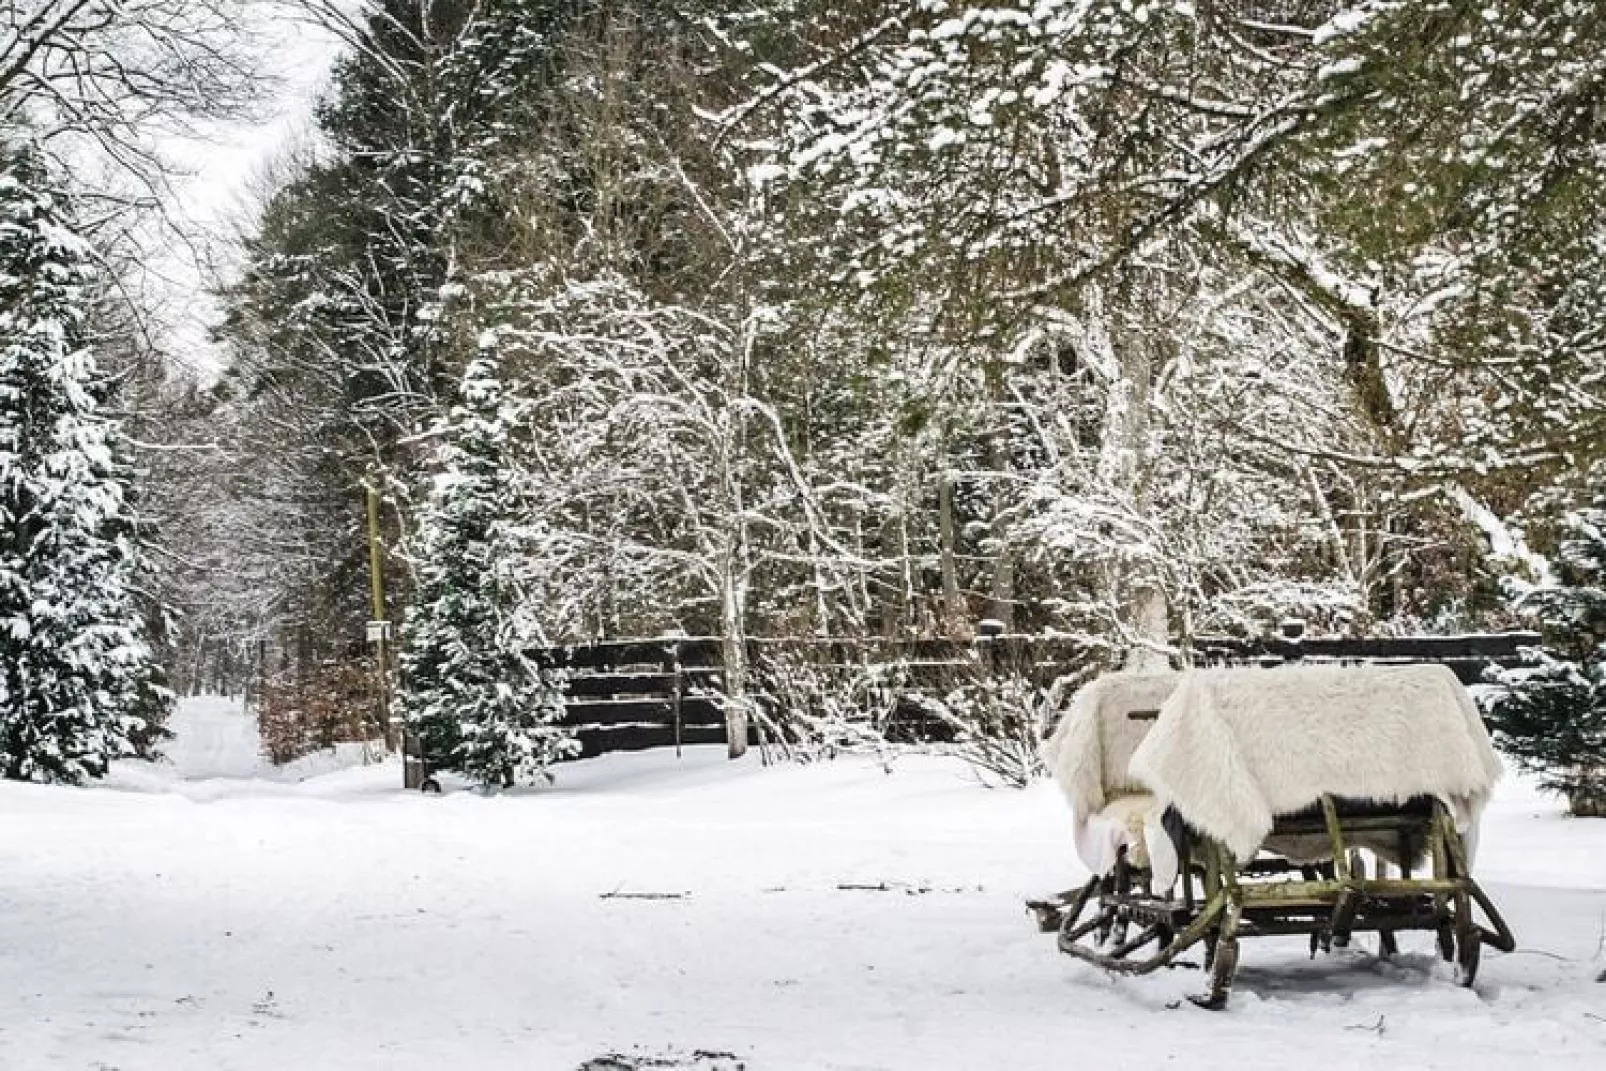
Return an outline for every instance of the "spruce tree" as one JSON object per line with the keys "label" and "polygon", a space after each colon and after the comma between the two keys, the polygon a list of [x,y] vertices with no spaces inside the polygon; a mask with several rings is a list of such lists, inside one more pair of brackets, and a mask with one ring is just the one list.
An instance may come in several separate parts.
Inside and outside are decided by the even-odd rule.
{"label": "spruce tree", "polygon": [[1535,667],[1498,673],[1496,689],[1485,704],[1495,738],[1523,767],[1539,774],[1545,786],[1568,795],[1573,813],[1606,816],[1606,493],[1601,493],[1590,507],[1567,514],[1558,557],[1561,584],[1525,592],[1517,598],[1517,607],[1538,617],[1548,642]]}
{"label": "spruce tree", "polygon": [[518,618],[520,546],[516,528],[516,482],[508,446],[516,408],[503,388],[494,360],[472,360],[463,377],[459,401],[439,427],[438,474],[420,519],[415,558],[416,591],[401,660],[400,709],[431,760],[491,788],[550,779],[550,764],[579,750],[571,734],[562,728],[564,683],[560,673],[538,665],[525,654],[527,640]]}
{"label": "spruce tree", "polygon": [[147,643],[135,592],[135,529],[117,429],[99,405],[105,387],[86,341],[86,315],[93,298],[92,254],[74,231],[69,206],[37,149],[29,146],[0,147],[0,775],[12,779],[76,784],[105,774],[109,763],[157,733],[171,703]]}

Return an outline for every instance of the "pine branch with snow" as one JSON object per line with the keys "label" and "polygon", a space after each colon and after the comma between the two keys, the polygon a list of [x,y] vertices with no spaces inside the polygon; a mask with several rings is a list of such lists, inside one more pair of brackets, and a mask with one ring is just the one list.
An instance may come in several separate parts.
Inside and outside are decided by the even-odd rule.
{"label": "pine branch with snow", "polygon": [[1597,495],[1592,505],[1567,514],[1556,560],[1559,583],[1518,590],[1515,608],[1537,620],[1543,628],[1548,648],[1538,653],[1536,666],[1498,672],[1484,703],[1496,740],[1526,768],[1540,775],[1547,786],[1568,796],[1575,814],[1606,815],[1606,637],[1606,496]]}

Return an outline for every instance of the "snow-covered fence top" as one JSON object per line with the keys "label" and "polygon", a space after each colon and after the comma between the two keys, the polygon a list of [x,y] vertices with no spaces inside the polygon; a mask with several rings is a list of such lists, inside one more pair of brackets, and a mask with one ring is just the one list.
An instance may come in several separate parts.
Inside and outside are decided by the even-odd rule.
{"label": "snow-covered fence top", "polygon": [[[894,662],[914,666],[944,666],[973,665],[980,661],[1010,666],[1040,666],[1049,669],[1078,662],[1088,652],[1088,646],[1077,638],[1059,635],[1009,634],[966,642],[944,638],[792,637],[750,638],[746,647],[750,664],[779,655],[805,655],[820,665],[855,666],[871,662]],[[528,654],[544,667],[578,670],[609,670],[629,665],[678,663],[687,667],[716,667],[721,664],[723,640],[709,635],[597,641],[592,643],[531,649]]]}

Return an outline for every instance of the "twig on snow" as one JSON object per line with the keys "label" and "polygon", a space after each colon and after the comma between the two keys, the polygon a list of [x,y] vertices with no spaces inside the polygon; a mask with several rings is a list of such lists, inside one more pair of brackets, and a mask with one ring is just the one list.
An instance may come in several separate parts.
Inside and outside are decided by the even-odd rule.
{"label": "twig on snow", "polygon": [[899,883],[878,882],[880,883],[840,883],[835,887],[840,891],[874,891],[879,892],[902,891],[909,895],[917,895],[932,892],[931,887],[922,885],[916,886]]}

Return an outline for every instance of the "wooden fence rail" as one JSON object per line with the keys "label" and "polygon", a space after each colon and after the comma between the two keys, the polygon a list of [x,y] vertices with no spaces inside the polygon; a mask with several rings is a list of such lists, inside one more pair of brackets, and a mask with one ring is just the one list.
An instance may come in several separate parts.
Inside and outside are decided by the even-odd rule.
{"label": "wooden fence rail", "polygon": [[[725,743],[723,645],[717,637],[663,637],[537,649],[528,652],[540,666],[563,670],[568,678],[565,725],[575,730],[581,757],[670,746]],[[1017,678],[1045,688],[1058,676],[1091,667],[1092,651],[1069,637],[1004,635],[963,642],[946,640],[756,639],[748,642],[748,661],[762,680],[767,666],[786,659],[843,682],[878,666],[895,668],[903,698],[886,730],[900,739],[939,736],[946,724],[925,714],[923,701],[940,698],[960,683]],[[1305,637],[1299,629],[1286,628],[1283,635],[1254,638],[1196,637],[1190,646],[1197,665],[1274,665],[1297,662],[1443,663],[1465,683],[1477,683],[1489,667],[1521,665],[1524,650],[1541,644],[1537,633],[1519,632],[1442,637]]]}
{"label": "wooden fence rail", "polygon": [[[542,649],[531,653],[540,664],[566,670],[569,676],[568,724],[576,729],[585,755],[688,743],[723,742],[723,678],[721,641],[714,636],[602,642],[583,646]],[[761,669],[773,658],[792,658],[821,671],[862,671],[873,665],[896,666],[910,695],[936,699],[960,681],[1005,677],[1025,678],[1041,686],[1089,664],[1090,650],[1070,638],[1007,635],[966,643],[946,640],[756,639],[748,643],[749,664]],[[1519,665],[1524,649],[1539,646],[1540,636],[1529,631],[1444,637],[1308,637],[1298,634],[1253,638],[1199,637],[1191,644],[1196,664],[1281,664],[1291,662],[1437,662],[1449,666],[1465,684],[1477,683],[1489,667]]]}
{"label": "wooden fence rail", "polygon": [[1198,664],[1251,664],[1274,665],[1290,662],[1348,662],[1391,663],[1436,662],[1450,667],[1464,684],[1477,684],[1490,666],[1509,668],[1522,664],[1525,650],[1541,646],[1541,636],[1532,632],[1508,632],[1457,636],[1359,637],[1305,637],[1299,634],[1249,639],[1206,637],[1196,639],[1193,648]]}

